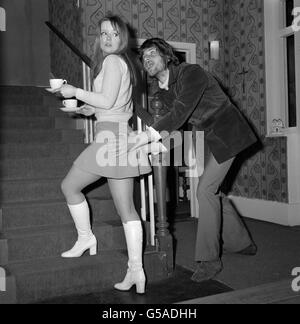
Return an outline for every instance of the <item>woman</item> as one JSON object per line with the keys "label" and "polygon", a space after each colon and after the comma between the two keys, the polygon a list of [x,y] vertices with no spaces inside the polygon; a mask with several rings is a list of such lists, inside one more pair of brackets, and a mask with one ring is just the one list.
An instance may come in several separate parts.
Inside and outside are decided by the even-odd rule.
{"label": "woman", "polygon": [[[140,218],[135,209],[133,199],[133,178],[142,174],[150,173],[151,169],[146,152],[142,150],[127,153],[131,145],[128,141],[128,136],[132,131],[127,124],[132,115],[133,106],[131,97],[132,93],[131,74],[124,55],[127,49],[129,36],[126,24],[118,16],[108,16],[99,22],[100,32],[95,42],[93,74],[94,82],[94,91],[90,92],[78,89],[70,85],[63,85],[59,92],[66,98],[75,97],[86,104],[77,112],[87,116],[95,115],[97,120],[95,141],[76,159],[73,166],[62,183],[62,191],[66,198],[68,206],[78,232],[78,240],[72,249],[62,254],[64,258],[80,257],[88,248],[91,256],[96,254],[97,241],[91,230],[89,208],[82,191],[87,186],[105,176],[108,180],[108,184],[117,210],[121,218],[125,233],[128,252],[128,269],[124,281],[115,285],[117,290],[128,290],[135,284],[137,293],[145,293],[145,276],[142,263],[142,247],[143,233]],[[139,166],[143,163],[143,169]]]}

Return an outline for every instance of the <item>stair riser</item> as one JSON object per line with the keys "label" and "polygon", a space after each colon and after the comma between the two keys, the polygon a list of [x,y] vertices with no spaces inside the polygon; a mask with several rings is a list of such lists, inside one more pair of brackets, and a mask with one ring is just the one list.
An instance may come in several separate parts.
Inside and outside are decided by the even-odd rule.
{"label": "stair riser", "polygon": [[2,266],[6,266],[8,263],[8,241],[6,239],[2,238],[0,240],[0,265]]}
{"label": "stair riser", "polygon": [[[23,304],[36,302],[50,299],[58,296],[81,295],[94,293],[98,293],[102,291],[113,289],[114,284],[123,280],[126,273],[127,265],[127,257],[126,253],[117,261],[108,261],[103,264],[99,264],[57,271],[53,271],[31,274],[25,274],[17,277],[18,297],[18,303]],[[168,277],[164,255],[159,253],[152,253],[144,255],[144,267],[147,277],[147,283],[157,282]],[[126,300],[126,292],[124,297]]]}
{"label": "stair riser", "polygon": [[79,118],[80,115],[79,115],[75,113],[67,113],[62,111],[58,108],[54,108],[49,111],[49,113],[50,117],[61,118],[67,118],[71,120],[76,119],[74,118]]}
{"label": "stair riser", "polygon": [[63,130],[79,130],[84,129],[84,121],[77,116],[69,116],[66,114],[62,115],[61,111],[56,113],[50,113],[51,117],[35,117],[31,118],[25,117],[21,118],[7,117],[0,120],[0,128],[6,130],[12,130],[10,129],[16,130],[20,129],[21,130],[48,130],[52,129]]}
{"label": "stair riser", "polygon": [[0,294],[0,305],[7,304],[15,304],[17,303],[16,294],[16,285],[15,278],[12,276],[8,275],[5,279],[5,285],[6,291],[4,292],[1,291]]}
{"label": "stair riser", "polygon": [[0,161],[0,171],[1,169],[0,179],[5,180],[39,179],[46,178],[63,178],[71,168],[73,161],[68,159],[62,160],[64,159],[47,159],[28,159],[22,160],[14,159],[4,160]]}
{"label": "stair riser", "polygon": [[[60,199],[65,199],[61,191],[61,180],[48,180],[50,181],[22,182],[4,182],[0,184],[1,193],[1,202],[4,203],[22,202],[33,201],[40,201]],[[104,185],[94,190],[93,190],[86,195],[89,197],[96,197],[100,199],[110,199],[111,197],[108,186]]]}
{"label": "stair riser", "polygon": [[113,285],[122,279],[126,271],[126,263],[125,259],[120,261],[114,261],[99,265],[93,265],[72,269],[63,269],[59,271],[50,271],[46,273],[30,274],[24,275],[17,278],[18,296],[18,304],[24,304],[33,303],[39,301],[44,300],[58,296],[78,295],[98,292],[113,288]]}
{"label": "stair riser", "polygon": [[56,117],[55,118],[55,129],[76,129],[80,130],[84,129],[84,121],[72,117],[66,116],[58,116]]}
{"label": "stair riser", "polygon": [[0,134],[1,138],[0,139],[0,144],[15,143],[19,144],[24,143],[58,143],[62,142],[67,143],[84,143],[84,136],[83,132],[74,130],[56,130],[34,131],[10,131],[12,130],[4,131],[2,130]]}
{"label": "stair riser", "polygon": [[43,94],[43,105],[48,106],[53,108],[56,107],[61,107],[61,105],[63,98],[59,97],[58,95],[54,95],[49,93],[46,91],[44,91]]}
{"label": "stair riser", "polygon": [[[24,207],[6,207],[2,209],[2,214],[0,211],[0,226],[0,231],[4,232],[10,230],[25,228],[33,228],[41,226],[47,226],[72,225],[73,221],[68,208],[66,202],[59,202],[59,203],[35,205]],[[89,200],[92,221],[97,222],[113,220],[120,220],[112,200],[93,200]]]}
{"label": "stair riser", "polygon": [[3,129],[25,129],[23,130],[30,129],[54,129],[55,124],[55,120],[54,119],[46,118],[37,118],[39,117],[33,118],[14,118],[10,117],[12,118],[5,118],[0,121],[0,128]]}
{"label": "stair riser", "polygon": [[16,96],[30,95],[34,96],[41,95],[41,93],[45,91],[43,87],[29,86],[17,86],[19,85],[11,86],[6,86],[2,85],[4,86],[0,86],[0,92],[1,96],[9,95]]}
{"label": "stair riser", "polygon": [[63,143],[65,144],[55,143],[50,144],[48,143],[40,144],[6,144],[0,145],[1,159],[11,159],[34,158],[38,157],[41,158],[47,157],[52,158],[75,158],[86,148],[86,144],[71,144]]}
{"label": "stair riser", "polygon": [[[7,258],[5,254],[5,244],[4,247],[4,251],[2,251],[3,258],[8,261],[8,264],[16,262],[47,258],[55,257],[59,257],[61,253],[72,248],[77,239],[77,234],[75,226],[69,226],[68,229],[63,228],[58,232],[44,232],[30,236],[7,239]],[[126,243],[122,226],[117,227],[107,226],[93,227],[94,235],[97,237],[99,254],[102,250],[120,249],[126,249]]]}
{"label": "stair riser", "polygon": [[43,88],[26,88],[25,90],[20,87],[20,88],[16,90],[12,88],[11,89],[0,87],[0,105],[7,104],[11,104],[13,103],[25,105],[32,104],[39,104],[50,105],[54,107],[59,106],[61,103],[62,99],[60,95],[56,94],[55,95],[51,94]]}
{"label": "stair riser", "polygon": [[0,95],[0,104],[6,104],[31,105],[43,104],[43,99],[41,95],[40,96],[28,95]]}
{"label": "stair riser", "polygon": [[50,109],[41,105],[28,105],[30,106],[22,105],[8,105],[2,106],[1,102],[0,105],[0,109],[2,117],[7,118],[11,118],[15,117],[22,118],[20,117],[32,118],[32,116],[37,117],[49,117],[50,115]]}

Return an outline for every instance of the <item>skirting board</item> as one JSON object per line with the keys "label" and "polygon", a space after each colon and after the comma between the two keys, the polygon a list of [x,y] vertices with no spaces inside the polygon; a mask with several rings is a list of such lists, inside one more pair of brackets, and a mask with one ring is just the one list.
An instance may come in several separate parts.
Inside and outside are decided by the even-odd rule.
{"label": "skirting board", "polygon": [[260,200],[243,198],[244,197],[229,196],[234,205],[242,216],[245,217],[278,224],[286,226],[300,226],[300,204],[288,204],[276,202]]}

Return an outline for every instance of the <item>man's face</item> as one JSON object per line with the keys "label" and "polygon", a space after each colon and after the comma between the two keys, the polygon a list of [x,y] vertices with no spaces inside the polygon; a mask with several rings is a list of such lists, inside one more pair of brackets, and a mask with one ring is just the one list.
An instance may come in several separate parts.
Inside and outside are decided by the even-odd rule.
{"label": "man's face", "polygon": [[153,48],[146,49],[144,50],[142,58],[144,68],[149,75],[153,77],[155,76],[166,69],[166,67],[163,59],[156,48],[157,47],[151,47]]}

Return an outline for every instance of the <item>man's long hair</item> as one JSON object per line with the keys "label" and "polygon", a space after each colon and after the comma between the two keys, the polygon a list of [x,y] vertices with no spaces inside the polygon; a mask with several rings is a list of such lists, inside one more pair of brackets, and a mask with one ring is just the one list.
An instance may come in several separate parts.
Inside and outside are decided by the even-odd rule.
{"label": "man's long hair", "polygon": [[142,61],[143,52],[147,49],[149,49],[155,47],[164,60],[166,68],[169,64],[178,65],[180,64],[179,60],[175,54],[174,51],[173,47],[167,43],[167,42],[160,38],[152,38],[145,41],[140,48],[140,58]]}

